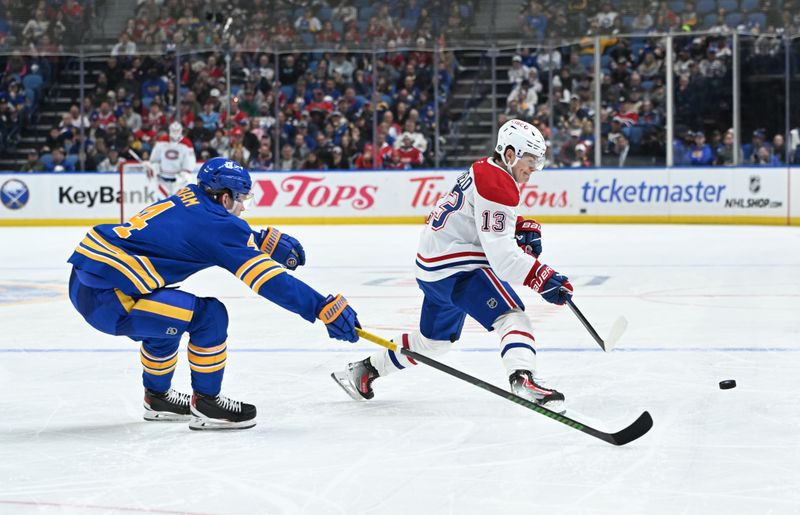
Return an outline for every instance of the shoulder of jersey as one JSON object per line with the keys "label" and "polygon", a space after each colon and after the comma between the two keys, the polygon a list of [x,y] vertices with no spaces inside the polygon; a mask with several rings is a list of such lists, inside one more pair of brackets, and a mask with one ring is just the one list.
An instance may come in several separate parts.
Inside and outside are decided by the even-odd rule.
{"label": "shoulder of jersey", "polygon": [[158,137],[157,142],[169,142],[170,140],[168,135],[166,134],[162,134]]}
{"label": "shoulder of jersey", "polygon": [[519,203],[520,195],[518,185],[510,175],[502,168],[497,165],[489,158],[485,158],[473,163],[472,168],[473,174],[475,178],[475,185],[479,194],[486,199],[493,202],[509,206],[516,207]]}
{"label": "shoulder of jersey", "polygon": [[181,140],[180,143],[181,143],[193,150],[194,150],[193,144],[189,138],[184,136]]}

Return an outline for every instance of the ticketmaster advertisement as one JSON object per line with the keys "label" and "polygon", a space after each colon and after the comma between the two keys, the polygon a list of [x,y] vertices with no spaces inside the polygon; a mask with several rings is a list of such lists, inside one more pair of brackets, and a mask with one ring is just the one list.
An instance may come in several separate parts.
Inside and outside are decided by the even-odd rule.
{"label": "ticketmaster advertisement", "polygon": [[[784,168],[687,168],[651,169],[556,169],[539,172],[520,191],[520,214],[537,217],[545,221],[591,222],[765,223],[786,225],[792,219],[800,223],[800,172]],[[255,200],[244,216],[254,224],[282,223],[419,223],[454,185],[462,170],[416,170],[412,171],[278,172],[253,172]],[[142,173],[128,172],[121,179],[118,173],[0,173],[0,225],[83,225],[125,219],[161,198],[157,185]]]}

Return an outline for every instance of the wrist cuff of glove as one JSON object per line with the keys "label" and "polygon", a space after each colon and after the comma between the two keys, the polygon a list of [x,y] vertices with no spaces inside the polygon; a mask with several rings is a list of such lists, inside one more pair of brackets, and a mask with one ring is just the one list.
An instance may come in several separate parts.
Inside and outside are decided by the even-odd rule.
{"label": "wrist cuff of glove", "polygon": [[335,320],[344,310],[348,305],[347,299],[340,294],[339,294],[323,306],[318,315],[318,318],[326,324],[329,324]]}
{"label": "wrist cuff of glove", "polygon": [[525,280],[523,284],[530,287],[538,293],[541,293],[546,283],[555,273],[553,269],[547,265],[541,263],[537,260]]}
{"label": "wrist cuff of glove", "polygon": [[276,248],[279,241],[282,235],[281,231],[273,227],[269,227],[266,231],[264,238],[260,246],[260,250],[261,250],[269,256],[271,257]]}
{"label": "wrist cuff of glove", "polygon": [[536,276],[537,270],[543,265],[536,258],[534,264],[525,278],[523,282],[523,285],[530,287]]}

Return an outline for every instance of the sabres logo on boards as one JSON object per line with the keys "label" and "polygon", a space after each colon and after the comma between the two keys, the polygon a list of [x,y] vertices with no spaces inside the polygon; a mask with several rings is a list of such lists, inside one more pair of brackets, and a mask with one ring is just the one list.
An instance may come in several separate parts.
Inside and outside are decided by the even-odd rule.
{"label": "sabres logo on boards", "polygon": [[28,202],[30,197],[30,193],[29,189],[25,183],[18,179],[9,179],[0,186],[0,200],[5,207],[12,210],[17,210],[23,208]]}

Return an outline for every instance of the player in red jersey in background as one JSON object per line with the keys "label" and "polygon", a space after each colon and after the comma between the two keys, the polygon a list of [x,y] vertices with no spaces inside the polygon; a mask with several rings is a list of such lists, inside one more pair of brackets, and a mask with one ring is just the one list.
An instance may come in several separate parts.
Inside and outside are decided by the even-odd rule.
{"label": "player in red jersey in background", "polygon": [[157,179],[159,190],[164,197],[171,195],[187,185],[197,164],[193,144],[190,139],[183,134],[183,126],[178,122],[173,122],[169,127],[169,134],[160,136],[153,149],[149,162],[145,163],[149,179]]}

